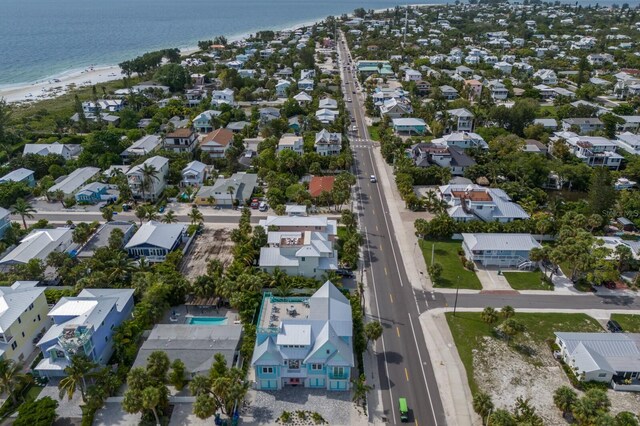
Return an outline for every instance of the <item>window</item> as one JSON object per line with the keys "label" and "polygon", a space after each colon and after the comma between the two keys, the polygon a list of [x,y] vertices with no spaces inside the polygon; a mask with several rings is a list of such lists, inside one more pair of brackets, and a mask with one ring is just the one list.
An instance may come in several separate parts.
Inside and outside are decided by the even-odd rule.
{"label": "window", "polygon": [[333,370],[333,374],[336,375],[340,375],[338,376],[344,375],[344,367],[334,367]]}
{"label": "window", "polygon": [[274,372],[273,367],[263,367],[262,369],[262,373],[265,374],[272,374]]}
{"label": "window", "polygon": [[299,369],[300,367],[300,360],[289,360],[288,363],[289,368],[292,369]]}
{"label": "window", "polygon": [[17,341],[14,340],[11,345],[11,347],[14,351],[16,349],[17,345]]}
{"label": "window", "polygon": [[606,377],[607,373],[600,373],[599,372],[598,377]]}
{"label": "window", "polygon": [[322,370],[323,366],[322,364],[314,363],[315,364],[311,364],[311,370]]}
{"label": "window", "polygon": [[40,321],[41,319],[40,315],[38,313],[37,318],[37,320]]}
{"label": "window", "polygon": [[25,337],[25,335],[24,331],[21,333],[23,338]]}
{"label": "window", "polygon": [[18,323],[21,324],[21,319],[22,318],[18,317]]}

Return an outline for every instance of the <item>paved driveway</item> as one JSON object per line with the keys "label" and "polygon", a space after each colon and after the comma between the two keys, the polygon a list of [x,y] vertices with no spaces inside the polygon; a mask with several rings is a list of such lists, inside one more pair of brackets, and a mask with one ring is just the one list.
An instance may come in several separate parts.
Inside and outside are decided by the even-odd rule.
{"label": "paved driveway", "polygon": [[82,411],[80,407],[82,400],[80,392],[75,392],[71,400],[70,401],[66,395],[61,399],[59,399],[59,394],[58,385],[59,379],[51,379],[39,394],[38,399],[48,396],[59,403],[57,410],[58,417],[74,419],[82,418]]}
{"label": "paved driveway", "polygon": [[509,284],[504,275],[498,275],[498,269],[488,269],[481,265],[476,264],[477,269],[476,273],[482,285],[484,291],[507,290],[512,290]]}
{"label": "paved driveway", "polygon": [[123,411],[121,402],[106,402],[104,407],[96,412],[93,423],[93,426],[137,426],[141,419],[141,414],[130,414]]}

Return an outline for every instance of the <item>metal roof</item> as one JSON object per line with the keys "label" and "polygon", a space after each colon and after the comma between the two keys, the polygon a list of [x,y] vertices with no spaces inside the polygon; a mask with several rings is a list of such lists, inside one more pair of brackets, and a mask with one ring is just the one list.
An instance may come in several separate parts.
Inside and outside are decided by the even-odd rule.
{"label": "metal roof", "polygon": [[128,243],[126,244],[125,249],[132,248],[143,244],[163,248],[168,250],[172,248],[177,240],[181,238],[186,228],[186,224],[167,224],[154,221],[148,221],[142,225]]}
{"label": "metal roof", "polygon": [[39,281],[24,281],[15,283],[10,287],[4,287],[0,288],[0,332],[5,332],[18,318],[21,314],[25,312],[32,303],[45,291],[45,287],[35,287]]}
{"label": "metal roof", "polygon": [[463,240],[470,250],[476,251],[497,250],[507,251],[511,250],[516,251],[529,251],[534,248],[539,248],[542,246],[530,234],[502,233],[462,233]]}
{"label": "metal roof", "polygon": [[22,239],[20,244],[8,254],[0,260],[0,264],[7,264],[26,263],[32,259],[39,259],[43,260],[55,249],[61,245],[70,244],[72,236],[72,230],[69,228],[56,228],[52,229],[36,229]]}
{"label": "metal roof", "polygon": [[65,195],[70,195],[74,193],[90,179],[100,172],[100,169],[96,167],[83,167],[75,170],[61,181],[47,190],[48,193],[54,193],[59,190],[63,191]]}
{"label": "metal roof", "polygon": [[606,370],[615,373],[619,371],[640,371],[640,333],[588,333],[557,332],[553,333],[564,343],[567,351],[575,360],[576,366],[583,371]]}
{"label": "metal roof", "polygon": [[8,181],[19,182],[25,179],[29,176],[34,174],[34,171],[24,168],[19,168],[12,171],[0,178],[0,182],[4,182]]}

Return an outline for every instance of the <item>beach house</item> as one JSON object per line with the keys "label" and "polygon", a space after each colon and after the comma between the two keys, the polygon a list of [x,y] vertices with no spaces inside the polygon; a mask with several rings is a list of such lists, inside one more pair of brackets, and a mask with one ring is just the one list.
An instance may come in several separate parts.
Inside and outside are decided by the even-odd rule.
{"label": "beach house", "polygon": [[314,146],[317,153],[322,156],[335,155],[339,155],[342,147],[342,133],[332,133],[325,129],[320,130],[322,131],[316,133],[315,138]]}
{"label": "beach house", "polygon": [[505,268],[514,268],[529,262],[529,254],[532,249],[542,247],[531,234],[501,233],[462,233],[463,240],[462,246],[466,259],[479,263],[484,266],[495,266]]}
{"label": "beach house", "polygon": [[165,150],[173,151],[175,153],[191,153],[196,149],[198,136],[194,131],[189,128],[181,128],[166,134],[163,142],[163,146]]}
{"label": "beach house", "polygon": [[[169,160],[160,156],[154,156],[146,160],[141,164],[133,167],[126,173],[128,184],[132,192],[134,198],[146,200],[155,200],[160,196],[166,185],[166,180],[169,170]],[[149,170],[152,174],[146,174],[144,170]]]}
{"label": "beach house", "polygon": [[30,187],[34,187],[36,183],[34,171],[24,168],[18,168],[1,177],[0,178],[0,183],[11,182],[21,182],[25,184]]}
{"label": "beach house", "polygon": [[303,138],[294,134],[283,134],[280,139],[277,146],[277,152],[279,153],[286,150],[289,150],[301,155],[304,153],[303,148]]}
{"label": "beach house", "polygon": [[44,356],[35,368],[38,375],[49,377],[62,377],[66,375],[64,371],[69,365],[74,355],[83,355],[100,365],[105,365],[109,360],[113,352],[113,330],[130,317],[134,304],[133,295],[134,289],[98,289],[92,288],[82,290],[77,297],[62,297],[51,310],[48,315],[54,323],[37,344]]}
{"label": "beach house", "polygon": [[83,167],[75,170],[47,190],[47,197],[51,200],[55,200],[57,197],[58,191],[61,191],[64,195],[66,197],[73,195],[91,179],[100,173],[100,169],[96,167]]}
{"label": "beach house", "polygon": [[42,156],[53,155],[61,155],[66,161],[80,154],[82,147],[78,144],[62,144],[58,142],[55,142],[50,144],[25,144],[23,150],[23,155],[38,155]]}
{"label": "beach house", "polygon": [[257,175],[244,172],[238,172],[229,177],[219,176],[212,186],[202,186],[196,195],[195,203],[199,205],[208,205],[213,203],[218,206],[227,207],[231,207],[234,205],[244,205],[251,197],[257,185]]}
{"label": "beach house", "polygon": [[151,220],[143,224],[124,247],[130,257],[137,258],[143,257],[149,262],[161,262],[165,260],[167,255],[178,248],[186,239],[186,225],[179,223],[162,223]]}
{"label": "beach house", "polygon": [[37,287],[38,281],[17,281],[13,285],[0,287],[0,358],[13,360],[17,362],[25,361],[36,348],[35,344],[46,331],[50,325],[50,321],[47,316],[48,310],[47,301],[44,292],[47,287]]}
{"label": "beach house", "polygon": [[231,130],[224,128],[220,128],[211,132],[204,136],[200,143],[200,147],[203,152],[208,154],[210,158],[214,159],[217,158],[225,158],[225,154],[233,141],[234,135]]}
{"label": "beach house", "polygon": [[349,300],[328,280],[324,285],[310,297],[276,297],[268,292],[264,294],[258,320],[257,336],[251,364],[255,374],[255,388],[262,390],[278,390],[288,386],[299,386],[337,391],[348,391],[350,387],[351,371],[355,365],[354,361],[352,335],[352,314]]}
{"label": "beach house", "polygon": [[130,146],[125,149],[120,155],[123,160],[123,162],[128,163],[132,161],[137,157],[141,156],[145,156],[159,149],[163,142],[161,137],[157,135],[146,135],[141,138],[137,140]]}
{"label": "beach house", "polygon": [[438,198],[447,204],[446,212],[450,217],[456,221],[465,222],[480,220],[486,222],[499,222],[503,223],[521,219],[528,219],[530,216],[501,189],[495,188],[486,188],[479,185],[473,184],[466,185],[462,184],[451,184],[438,187],[436,194]]}
{"label": "beach house", "polygon": [[207,176],[207,167],[204,163],[197,161],[192,161],[185,166],[181,171],[182,179],[180,185],[184,187],[189,186],[198,186],[202,185],[204,181]]}
{"label": "beach house", "polygon": [[0,260],[0,269],[6,270],[14,265],[27,263],[33,259],[37,259],[45,261],[50,253],[55,252],[63,252],[67,250],[72,243],[72,238],[73,230],[65,227],[48,229],[34,229],[25,237],[21,240],[19,245],[16,247]]}

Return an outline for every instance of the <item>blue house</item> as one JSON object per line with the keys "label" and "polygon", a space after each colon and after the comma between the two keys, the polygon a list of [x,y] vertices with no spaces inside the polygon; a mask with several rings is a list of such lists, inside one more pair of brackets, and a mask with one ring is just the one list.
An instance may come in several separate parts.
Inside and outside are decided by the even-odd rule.
{"label": "blue house", "polygon": [[157,222],[152,220],[143,224],[125,246],[130,257],[138,258],[143,257],[149,262],[163,262],[169,253],[179,248],[186,237],[186,224],[168,224]]}
{"label": "blue house", "polygon": [[93,204],[110,199],[114,199],[117,197],[108,193],[109,186],[105,184],[98,182],[93,182],[82,187],[75,195],[75,198],[78,203],[84,203]]}
{"label": "blue house", "polygon": [[53,320],[53,324],[37,344],[44,356],[35,369],[40,376],[55,377],[65,376],[64,369],[69,366],[73,356],[77,354],[83,354],[102,366],[109,361],[113,351],[113,342],[112,338],[113,330],[130,317],[134,304],[133,297],[134,289],[95,289],[83,289],[77,297],[62,297],[47,315]]}
{"label": "blue house", "polygon": [[350,390],[351,369],[355,367],[352,342],[352,313],[349,300],[328,280],[319,290],[310,297],[277,297],[265,292],[259,316],[256,342],[251,364],[255,372],[255,388],[262,390],[278,390],[285,386],[300,386],[340,391]]}
{"label": "blue house", "polygon": [[34,171],[24,168],[20,168],[15,170],[14,170],[4,176],[0,178],[0,183],[11,182],[21,182],[25,183],[30,187],[34,187],[36,183]]}
{"label": "blue house", "polygon": [[426,129],[426,124],[423,119],[415,118],[396,118],[392,120],[392,124],[395,132],[399,134],[417,135],[421,135],[425,133]]}
{"label": "blue house", "polygon": [[7,210],[1,207],[0,208],[0,238],[4,237],[4,235],[7,229],[11,226],[10,215],[10,211]]}

